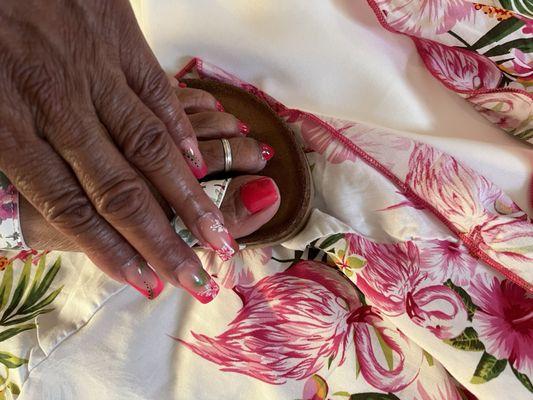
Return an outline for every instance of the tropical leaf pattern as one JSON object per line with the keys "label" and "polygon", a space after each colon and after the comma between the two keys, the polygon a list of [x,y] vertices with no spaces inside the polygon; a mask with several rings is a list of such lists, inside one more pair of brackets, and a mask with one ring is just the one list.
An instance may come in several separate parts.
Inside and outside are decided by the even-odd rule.
{"label": "tropical leaf pattern", "polygon": [[0,399],[16,397],[20,393],[20,389],[16,383],[9,379],[9,371],[23,366],[29,362],[24,356],[14,354],[9,351],[9,341],[24,332],[31,331],[37,327],[36,316],[53,311],[52,303],[61,292],[62,286],[52,289],[52,285],[61,267],[61,260],[59,256],[51,265],[47,265],[47,257],[45,252],[34,256],[32,252],[21,252],[10,260],[6,260],[1,276],[0,291],[0,362],[3,366],[0,370]]}

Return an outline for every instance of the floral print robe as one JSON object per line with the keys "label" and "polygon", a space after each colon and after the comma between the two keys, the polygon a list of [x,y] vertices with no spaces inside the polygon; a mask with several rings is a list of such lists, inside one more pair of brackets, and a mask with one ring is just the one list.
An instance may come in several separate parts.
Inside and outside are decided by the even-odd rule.
{"label": "floral print robe", "polygon": [[[308,154],[317,191],[314,209],[307,227],[296,237],[278,247],[241,251],[233,260],[222,262],[206,251],[199,255],[224,289],[203,316],[231,312],[224,320],[216,319],[209,328],[193,318],[174,332],[156,329],[161,346],[174,346],[181,356],[201,365],[213,385],[228,378],[239,391],[228,385],[218,395],[230,399],[254,386],[254,398],[329,399],[529,399],[533,392],[533,226],[529,217],[504,193],[474,171],[432,147],[377,127],[314,115],[285,107],[262,91],[215,67],[195,58],[180,74],[233,83],[264,99],[295,130]],[[101,274],[83,256],[29,251],[17,253],[8,252],[1,258],[0,307],[0,391],[2,398],[26,398],[72,398],[59,383],[76,364],[48,364],[58,378],[57,383],[31,379],[59,346],[85,325],[101,306],[126,290]],[[491,2],[482,5],[456,0],[423,1],[369,1],[381,22],[391,29],[411,35],[428,68],[443,83],[466,98],[487,117],[510,132],[528,140],[531,121],[530,62],[523,46],[508,49],[511,58],[493,64],[490,55],[474,53],[460,36],[448,33],[483,12],[495,27],[507,20],[505,32],[531,34],[526,2],[514,1],[517,13],[510,16]],[[196,387],[187,380],[176,393],[177,398],[208,398],[205,382]],[[502,37],[487,43],[489,50],[505,41]],[[72,395],[82,399],[83,393],[72,390]]]}

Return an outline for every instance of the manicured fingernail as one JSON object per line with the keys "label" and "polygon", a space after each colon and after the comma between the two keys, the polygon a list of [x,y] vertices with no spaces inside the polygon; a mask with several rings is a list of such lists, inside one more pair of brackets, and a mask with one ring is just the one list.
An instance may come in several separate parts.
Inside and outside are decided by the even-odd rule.
{"label": "manicured fingernail", "polygon": [[182,263],[175,273],[175,277],[183,288],[203,304],[208,303],[215,298],[219,291],[219,287],[210,275],[196,262],[190,261],[189,260]]}
{"label": "manicured fingernail", "polygon": [[122,276],[126,282],[138,291],[144,296],[150,300],[155,298],[160,294],[164,287],[163,283],[157,274],[147,262],[137,257],[136,257],[121,267],[121,272]]}
{"label": "manicured fingernail", "polygon": [[238,126],[239,130],[241,133],[241,134],[245,135],[245,136],[249,134],[250,130],[249,126],[244,123],[240,121],[239,120]]}
{"label": "manicured fingernail", "polygon": [[270,160],[273,156],[274,156],[275,152],[273,148],[267,144],[263,143],[260,144],[261,155],[262,159],[266,161]]}
{"label": "manicured fingernail", "polygon": [[178,85],[180,88],[186,88],[187,86],[187,84],[183,82],[179,82]]}
{"label": "manicured fingernail", "polygon": [[213,214],[210,213],[203,216],[199,221],[198,226],[201,234],[204,240],[218,255],[223,261],[229,260],[236,252],[240,248],[228,231],[222,224],[220,220]]}
{"label": "manicured fingernail", "polygon": [[240,197],[242,202],[248,211],[252,214],[256,213],[274,204],[279,198],[274,182],[268,178],[264,177],[245,183],[240,189]]}
{"label": "manicured fingernail", "polygon": [[207,173],[207,166],[199,150],[198,145],[194,140],[187,138],[182,141],[183,156],[184,156],[191,170],[197,179],[203,178]]}
{"label": "manicured fingernail", "polygon": [[222,104],[218,101],[216,101],[216,109],[220,112],[224,112],[225,110]]}

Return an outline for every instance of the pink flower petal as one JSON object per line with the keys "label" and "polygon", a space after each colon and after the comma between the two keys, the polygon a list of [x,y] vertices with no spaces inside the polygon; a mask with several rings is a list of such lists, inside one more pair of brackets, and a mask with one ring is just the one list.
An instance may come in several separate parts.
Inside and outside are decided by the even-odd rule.
{"label": "pink flower petal", "polygon": [[[320,370],[330,358],[334,360],[334,366],[344,363],[346,345],[353,332],[353,327],[347,322],[350,315],[349,303],[356,304],[356,296],[348,280],[332,268],[323,264],[312,262],[301,262],[286,271],[263,279],[254,286],[238,288],[243,302],[243,307],[237,316],[229,325],[227,330],[214,338],[199,334],[193,333],[194,341],[188,342],[177,339],[200,356],[219,365],[221,370],[242,373],[272,384],[282,384],[288,379],[305,379]],[[331,291],[342,293],[350,293],[351,300],[339,296]]]}
{"label": "pink flower petal", "polygon": [[426,36],[431,36],[444,33],[450,30],[459,21],[464,20],[470,17],[473,11],[473,4],[460,0],[428,0],[424,1],[410,0],[399,0],[395,1],[385,0],[377,0],[376,2],[385,17],[388,24],[397,31],[410,34]]}
{"label": "pink flower petal", "polygon": [[357,323],[355,333],[355,346],[357,358],[361,369],[361,374],[369,384],[382,391],[389,392],[395,392],[403,389],[411,383],[418,375],[423,356],[422,349],[410,340],[401,332],[396,328],[388,324],[380,318],[373,317],[371,322],[374,327],[380,334],[384,342],[389,346],[393,353],[394,357],[394,366],[392,370],[381,364],[376,355],[377,352],[381,352],[380,348],[375,348],[369,324],[361,323]]}
{"label": "pink flower petal", "polygon": [[448,86],[455,90],[462,91],[469,91],[481,89],[490,89],[498,87],[502,76],[501,72],[494,62],[487,58],[474,52],[448,46],[429,40],[413,38],[421,57],[428,68],[436,77]]}

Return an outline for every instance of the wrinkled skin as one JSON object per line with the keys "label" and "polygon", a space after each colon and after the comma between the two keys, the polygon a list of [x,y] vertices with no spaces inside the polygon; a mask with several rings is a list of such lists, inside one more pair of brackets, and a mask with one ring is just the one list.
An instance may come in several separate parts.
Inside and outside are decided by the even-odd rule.
{"label": "wrinkled skin", "polygon": [[163,211],[141,176],[145,177],[199,238],[198,220],[209,213],[221,219],[221,214],[203,192],[182,155],[197,145],[193,130],[173,89],[144,39],[127,0],[3,0],[0,4],[0,156],[0,168],[48,223],[72,241],[111,277],[122,281],[120,268],[139,255],[151,264],[169,282],[178,285],[175,272],[183,265],[201,265],[196,256],[173,232]]}

